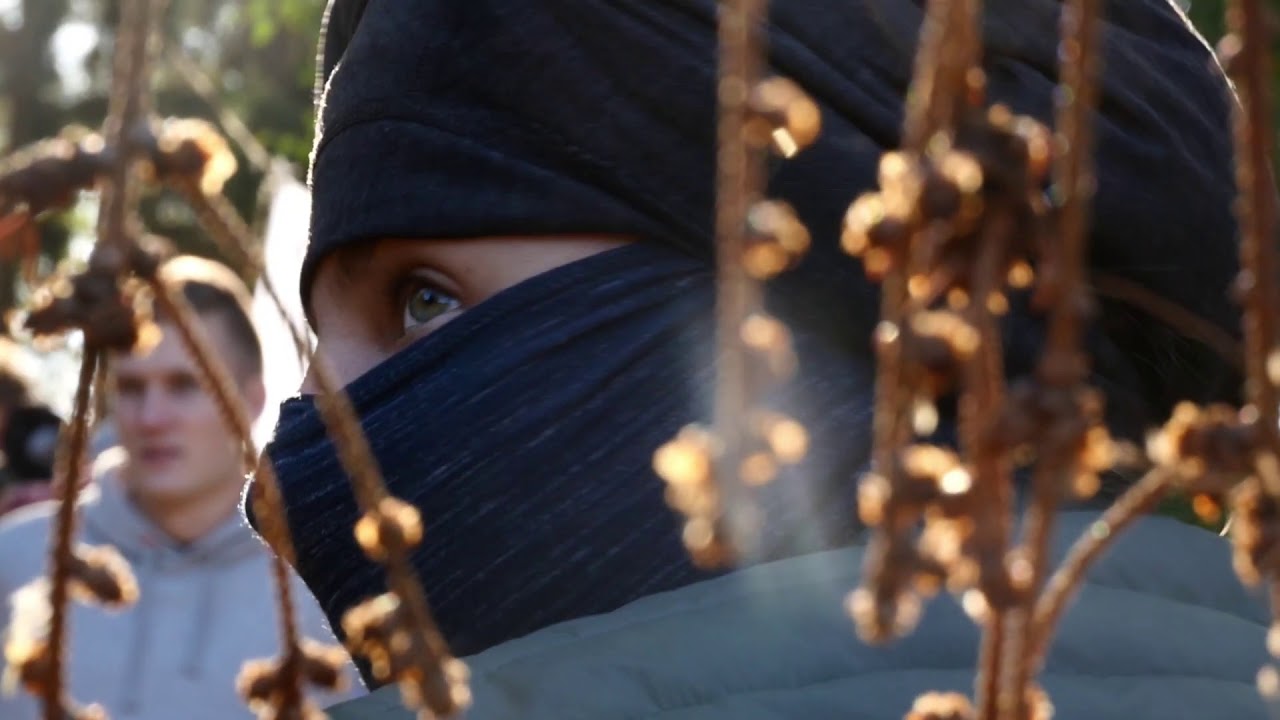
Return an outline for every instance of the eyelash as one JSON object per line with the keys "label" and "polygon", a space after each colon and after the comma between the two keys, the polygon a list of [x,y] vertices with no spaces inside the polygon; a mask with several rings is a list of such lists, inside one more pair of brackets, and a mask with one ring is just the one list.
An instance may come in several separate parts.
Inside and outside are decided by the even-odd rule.
{"label": "eyelash", "polygon": [[[424,277],[421,272],[411,272],[395,283],[393,297],[393,314],[398,336],[404,338],[425,334],[437,328],[431,326],[441,317],[462,309],[462,302],[454,292],[442,288],[440,283],[428,277]],[[447,307],[427,321],[419,321],[412,326],[409,316],[409,304],[417,294],[427,290]]]}

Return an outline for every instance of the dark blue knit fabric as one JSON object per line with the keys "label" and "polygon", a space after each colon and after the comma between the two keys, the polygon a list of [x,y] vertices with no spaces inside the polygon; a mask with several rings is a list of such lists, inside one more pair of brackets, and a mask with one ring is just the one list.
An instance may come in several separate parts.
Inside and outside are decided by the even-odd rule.
{"label": "dark blue knit fabric", "polygon": [[[561,620],[613,609],[637,597],[683,585],[704,576],[691,565],[680,541],[679,520],[665,504],[662,484],[650,470],[653,451],[691,421],[705,420],[713,378],[712,276],[702,263],[658,245],[636,244],[580,261],[501,293],[357,380],[348,388],[392,493],[422,509],[427,533],[412,557],[442,628],[457,652],[468,654]],[[856,537],[854,477],[866,461],[871,378],[868,364],[853,362],[819,332],[799,332],[795,343],[803,358],[800,378],[769,404],[804,421],[817,448],[798,466],[788,467],[759,499],[769,512],[759,557],[776,557],[843,545]],[[285,491],[297,552],[297,569],[337,628],[343,611],[384,588],[383,571],[362,558],[351,534],[358,508],[312,400],[287,401],[269,452]]]}
{"label": "dark blue knit fabric", "polygon": [[[632,236],[642,244],[548,273],[479,306],[352,384],[351,390],[392,489],[423,509],[428,539],[414,557],[449,640],[465,654],[559,620],[612,609],[638,596],[694,580],[648,458],[685,422],[706,417],[709,408],[715,49],[713,0],[336,0],[329,13],[312,181],[312,234],[303,274],[304,301],[317,262],[335,248],[385,237],[432,239],[594,233]],[[824,131],[815,146],[769,169],[770,194],[791,202],[814,234],[815,246],[801,266],[770,285],[767,302],[796,333],[802,378],[776,398],[810,427],[820,450],[805,470],[771,490],[778,552],[842,541],[852,530],[852,486],[866,454],[875,289],[838,246],[840,219],[855,196],[872,188],[879,155],[896,144],[921,14],[921,3],[903,0],[784,0],[773,4],[768,36],[772,67],[800,83],[822,107]],[[1234,332],[1238,316],[1226,293],[1236,268],[1227,87],[1210,51],[1167,0],[1115,0],[1107,3],[1105,74],[1098,128],[1099,188],[1090,258],[1093,269],[1115,273]],[[381,588],[381,573],[360,555],[350,534],[356,508],[312,409],[302,400],[286,406],[271,453],[283,484],[299,554],[298,569],[335,622],[351,605]],[[1229,397],[1237,378],[1208,350],[1122,303],[1104,303],[1091,337],[1097,379],[1109,393],[1111,423],[1130,437],[1162,418],[1176,399]],[[987,0],[986,40],[990,98],[1050,121],[1056,69],[1057,0]],[[1029,369],[1041,340],[1040,320],[1020,310],[1007,323],[1008,367],[1014,376]]]}

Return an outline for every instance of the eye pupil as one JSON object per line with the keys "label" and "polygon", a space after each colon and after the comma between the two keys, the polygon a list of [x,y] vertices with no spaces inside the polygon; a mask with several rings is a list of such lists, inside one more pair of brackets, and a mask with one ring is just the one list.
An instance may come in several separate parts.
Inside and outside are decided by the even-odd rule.
{"label": "eye pupil", "polygon": [[409,297],[405,310],[408,322],[417,324],[426,323],[457,306],[457,301],[429,288],[420,288]]}

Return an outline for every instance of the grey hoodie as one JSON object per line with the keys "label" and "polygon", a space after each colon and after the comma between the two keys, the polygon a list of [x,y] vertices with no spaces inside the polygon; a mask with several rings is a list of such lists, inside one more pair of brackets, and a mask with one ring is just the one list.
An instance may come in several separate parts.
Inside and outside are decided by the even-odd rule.
{"label": "grey hoodie", "polygon": [[[131,564],[141,590],[138,604],[117,613],[77,604],[71,616],[70,691],[77,702],[102,704],[114,720],[233,720],[254,717],[235,692],[235,679],[245,659],[275,657],[279,651],[279,634],[268,550],[237,514],[201,539],[181,547],[146,519],[127,497],[114,473],[107,473],[85,491],[80,518],[80,543],[115,545]],[[0,519],[0,627],[9,624],[12,592],[45,572],[49,532],[54,510],[54,503],[39,503]],[[303,635],[329,643],[336,642],[312,596],[295,576],[294,596]],[[19,690],[17,696],[0,696],[0,720],[39,720],[38,704]],[[321,708],[351,694],[316,696]],[[347,667],[348,688],[360,689],[352,667]]]}

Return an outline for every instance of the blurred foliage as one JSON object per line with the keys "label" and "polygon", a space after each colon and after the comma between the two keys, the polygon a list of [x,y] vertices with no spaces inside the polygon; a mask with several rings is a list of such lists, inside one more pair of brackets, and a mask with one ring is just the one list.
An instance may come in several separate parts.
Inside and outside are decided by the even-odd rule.
{"label": "blurred foliage", "polygon": [[[270,154],[288,160],[297,176],[304,174],[312,136],[312,88],[316,42],[325,0],[172,0],[164,27],[165,43],[191,60],[213,84],[217,104],[239,117]],[[109,78],[109,55],[119,0],[0,0],[0,153],[52,135],[71,123],[97,128],[105,115]],[[220,254],[196,224],[184,202],[164,192],[148,195],[142,208],[150,229],[171,238],[181,250],[220,258]],[[217,112],[163,59],[154,67],[155,109],[159,115],[201,116],[217,123]],[[253,167],[239,147],[235,148],[241,169],[225,190],[242,214],[251,221],[259,217],[259,192],[263,179],[262,168]],[[86,222],[83,214],[65,213],[42,224],[42,253],[51,263],[65,255],[69,236]],[[12,307],[17,295],[16,268],[0,268],[0,308]]]}

